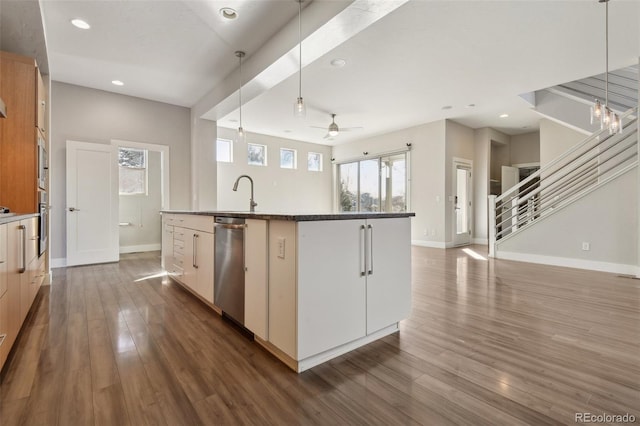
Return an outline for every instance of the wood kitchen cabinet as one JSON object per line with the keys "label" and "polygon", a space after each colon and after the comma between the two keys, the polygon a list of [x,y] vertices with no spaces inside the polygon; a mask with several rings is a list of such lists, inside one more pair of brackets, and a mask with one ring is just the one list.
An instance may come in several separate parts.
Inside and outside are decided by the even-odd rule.
{"label": "wood kitchen cabinet", "polygon": [[2,224],[0,227],[0,371],[8,355],[8,348],[9,346],[7,337],[9,332],[9,309],[7,291],[8,287],[7,264],[7,224]]}
{"label": "wood kitchen cabinet", "polygon": [[[38,213],[37,150],[37,90],[37,78],[39,74],[34,59],[6,52],[0,52],[0,76],[2,91],[2,97],[6,105],[7,115],[0,126],[2,144],[0,144],[0,205],[8,207],[13,211],[21,213]],[[43,114],[43,121],[47,115]]]}
{"label": "wood kitchen cabinet", "polygon": [[[6,335],[0,348],[0,368],[1,368],[12,346],[15,342],[24,321],[42,284],[45,274],[45,267],[44,256],[38,257],[37,245],[38,241],[37,216],[7,223],[0,226],[0,247],[6,247],[6,262],[0,265],[0,280],[5,280],[6,290],[0,296],[0,335]],[[0,261],[4,257],[0,248]]]}

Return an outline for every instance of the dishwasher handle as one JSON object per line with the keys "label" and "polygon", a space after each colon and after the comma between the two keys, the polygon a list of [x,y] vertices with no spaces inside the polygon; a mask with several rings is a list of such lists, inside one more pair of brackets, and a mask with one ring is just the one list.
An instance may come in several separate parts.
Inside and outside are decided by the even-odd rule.
{"label": "dishwasher handle", "polygon": [[246,225],[244,224],[222,224],[216,223],[215,226],[216,227],[228,229],[245,229]]}

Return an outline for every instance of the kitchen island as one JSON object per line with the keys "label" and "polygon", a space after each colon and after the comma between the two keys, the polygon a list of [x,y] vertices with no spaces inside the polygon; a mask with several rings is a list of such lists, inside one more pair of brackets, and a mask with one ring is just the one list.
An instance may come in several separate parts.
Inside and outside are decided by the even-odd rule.
{"label": "kitchen island", "polygon": [[243,257],[244,273],[244,317],[239,321],[254,334],[255,340],[297,372],[302,371],[397,331],[399,321],[407,317],[411,308],[410,218],[414,213],[368,213],[304,214],[260,213],[211,211],[163,211],[163,266],[172,277],[220,313],[224,311],[216,300],[216,286],[225,285],[215,281],[214,261],[215,245],[215,217],[245,219],[243,252],[234,255]]}

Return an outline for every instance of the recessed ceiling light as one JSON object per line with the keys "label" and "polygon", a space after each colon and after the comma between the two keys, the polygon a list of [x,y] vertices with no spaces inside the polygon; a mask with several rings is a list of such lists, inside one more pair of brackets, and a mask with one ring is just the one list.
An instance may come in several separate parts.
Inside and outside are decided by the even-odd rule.
{"label": "recessed ceiling light", "polygon": [[219,10],[220,15],[225,19],[229,20],[233,20],[237,18],[238,17],[238,13],[232,8],[228,7],[224,7]]}
{"label": "recessed ceiling light", "polygon": [[79,18],[76,18],[71,20],[72,25],[73,25],[78,28],[83,29],[90,29],[90,25],[85,21]]}
{"label": "recessed ceiling light", "polygon": [[286,129],[285,128],[284,133],[292,133],[292,130],[288,129]]}
{"label": "recessed ceiling light", "polygon": [[237,119],[233,118],[228,120],[230,121],[229,122],[233,123],[237,123],[238,121]]}
{"label": "recessed ceiling light", "polygon": [[346,60],[339,58],[335,58],[337,59],[334,59],[330,62],[331,66],[336,67],[344,67],[346,64]]}
{"label": "recessed ceiling light", "polygon": [[471,108],[475,107],[475,104],[471,103],[469,104],[468,105],[467,103],[466,108]]}
{"label": "recessed ceiling light", "polygon": [[452,106],[450,105],[445,105],[447,106],[443,106],[442,109],[443,110],[447,110],[452,109]]}
{"label": "recessed ceiling light", "polygon": [[509,114],[505,113],[502,114],[498,117],[503,118],[508,118],[509,116]]}
{"label": "recessed ceiling light", "polygon": [[118,86],[122,86],[125,84],[122,81],[118,80],[114,80],[113,79],[112,84]]}

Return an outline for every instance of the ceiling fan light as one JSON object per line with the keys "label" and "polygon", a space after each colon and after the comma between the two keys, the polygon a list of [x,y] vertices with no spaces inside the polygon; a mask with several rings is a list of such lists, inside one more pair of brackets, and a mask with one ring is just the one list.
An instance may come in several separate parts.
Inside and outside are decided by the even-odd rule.
{"label": "ceiling fan light", "polygon": [[306,116],[306,107],[305,105],[302,97],[298,97],[296,102],[294,105],[294,115],[297,117],[301,117],[301,118]]}
{"label": "ceiling fan light", "polygon": [[334,137],[338,135],[339,131],[336,129],[333,129],[329,130],[328,134],[332,137]]}

